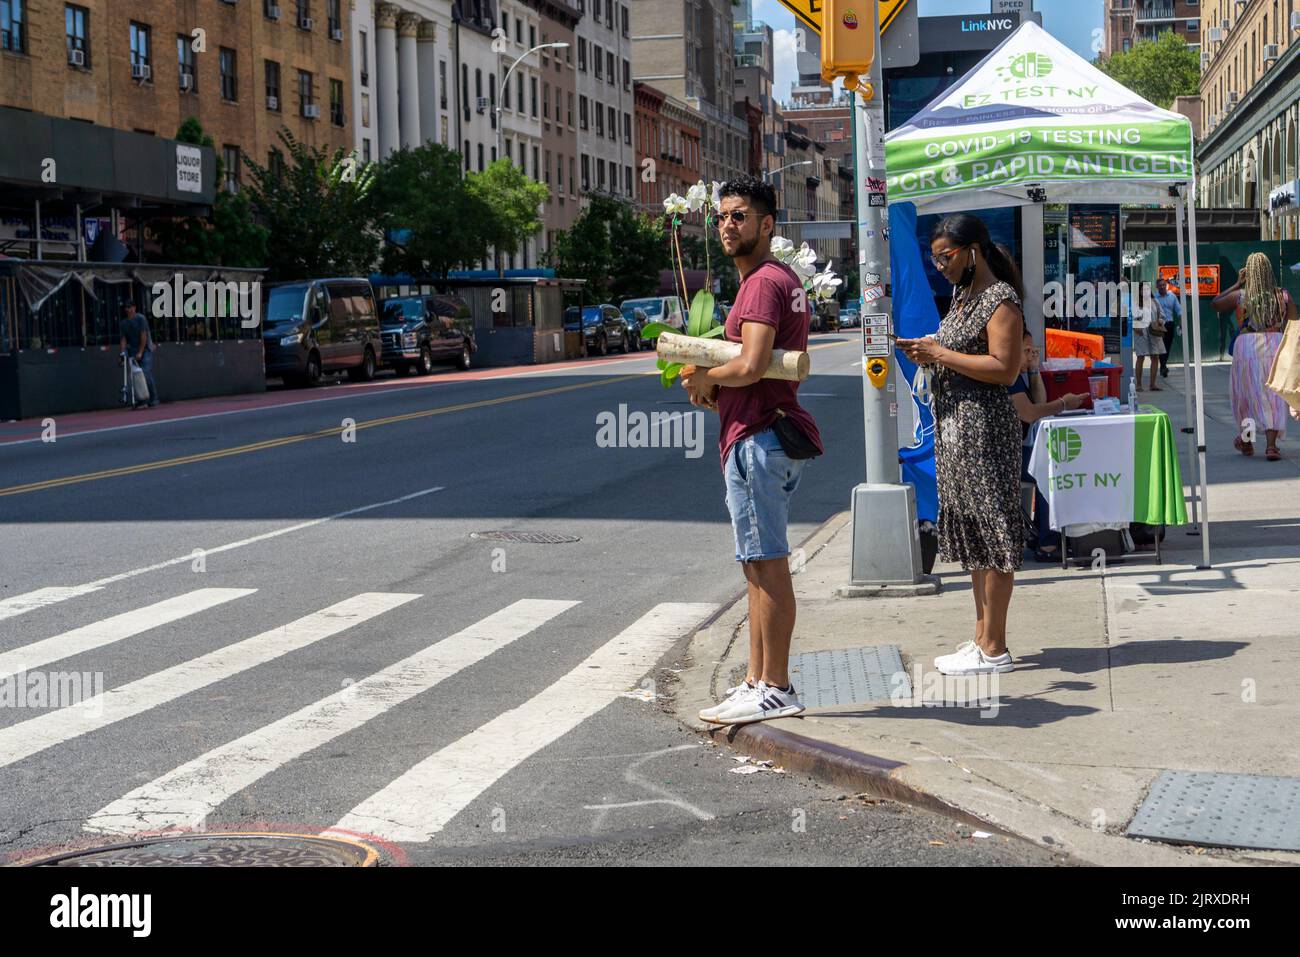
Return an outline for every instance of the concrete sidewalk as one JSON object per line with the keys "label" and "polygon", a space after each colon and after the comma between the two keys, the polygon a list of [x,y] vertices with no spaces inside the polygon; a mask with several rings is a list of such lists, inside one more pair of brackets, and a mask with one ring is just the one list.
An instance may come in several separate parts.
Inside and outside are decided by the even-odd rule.
{"label": "concrete sidewalk", "polygon": [[[1123,833],[1161,770],[1214,771],[1300,777],[1300,706],[1293,691],[1300,678],[1300,422],[1282,444],[1284,462],[1266,463],[1261,450],[1250,460],[1233,451],[1226,363],[1205,368],[1212,569],[1200,572],[1200,538],[1170,528],[1162,566],[1146,551],[1099,571],[1027,563],[1012,600],[1008,640],[1018,668],[998,681],[995,710],[882,701],[845,710],[812,709],[803,717],[720,731],[694,717],[743,676],[748,645],[745,601],[740,601],[693,639],[674,707],[689,726],[734,739],[733,744],[863,790],[948,809],[1098,865],[1300,862],[1300,853],[1192,848],[1127,838]],[[939,566],[943,589],[935,598],[840,599],[832,591],[850,578],[849,514],[842,512],[803,545],[806,563],[794,578],[799,608],[792,653],[897,644],[912,683],[923,669],[920,697],[934,672],[932,658],[973,637],[974,619],[969,578],[953,566]],[[1166,408],[1177,431],[1185,419],[1180,367],[1141,401]],[[1184,482],[1193,482],[1184,435],[1178,433]],[[948,701],[954,686],[974,694],[975,679],[948,679]]]}

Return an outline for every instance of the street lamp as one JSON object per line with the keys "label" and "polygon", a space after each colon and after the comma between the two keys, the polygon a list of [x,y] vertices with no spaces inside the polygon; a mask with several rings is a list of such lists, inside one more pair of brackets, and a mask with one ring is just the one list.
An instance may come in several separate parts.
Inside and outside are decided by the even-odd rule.
{"label": "street lamp", "polygon": [[[498,134],[498,159],[503,156],[503,125],[501,119],[501,101],[504,97],[511,73],[525,58],[542,49],[562,49],[567,48],[571,45],[566,42],[553,42],[538,45],[525,52],[516,59],[507,70],[503,79],[501,95],[494,111],[496,115]],[[521,102],[520,109],[524,106]]]}
{"label": "street lamp", "polygon": [[785,166],[781,167],[776,170],[767,172],[764,173],[764,179],[784,171],[786,169],[801,166],[806,166],[813,165],[813,160],[805,160],[789,164]]}

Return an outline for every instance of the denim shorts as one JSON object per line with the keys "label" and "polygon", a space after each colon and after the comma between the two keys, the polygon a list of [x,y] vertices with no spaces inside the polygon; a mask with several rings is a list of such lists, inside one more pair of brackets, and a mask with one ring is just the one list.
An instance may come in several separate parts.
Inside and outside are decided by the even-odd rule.
{"label": "denim shorts", "polygon": [[792,460],[785,454],[774,431],[770,428],[736,442],[729,453],[724,471],[727,507],[731,517],[736,546],[736,560],[744,562],[787,557],[790,553],[787,537],[787,523],[790,498],[797,488],[808,460]]}

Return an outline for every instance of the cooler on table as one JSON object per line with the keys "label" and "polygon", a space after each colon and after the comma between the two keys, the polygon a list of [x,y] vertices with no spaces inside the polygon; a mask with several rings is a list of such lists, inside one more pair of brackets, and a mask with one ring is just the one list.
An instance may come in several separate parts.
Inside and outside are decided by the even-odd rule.
{"label": "cooler on table", "polygon": [[1041,372],[1045,389],[1047,401],[1051,402],[1067,393],[1079,393],[1087,397],[1081,407],[1090,409],[1092,405],[1092,395],[1089,381],[1090,377],[1106,375],[1107,397],[1119,398],[1120,392],[1120,367],[1094,366],[1090,369],[1051,371],[1045,370]]}
{"label": "cooler on table", "polygon": [[1100,362],[1105,357],[1104,337],[1096,334],[1072,332],[1048,327],[1045,331],[1045,355],[1049,358],[1078,357]]}

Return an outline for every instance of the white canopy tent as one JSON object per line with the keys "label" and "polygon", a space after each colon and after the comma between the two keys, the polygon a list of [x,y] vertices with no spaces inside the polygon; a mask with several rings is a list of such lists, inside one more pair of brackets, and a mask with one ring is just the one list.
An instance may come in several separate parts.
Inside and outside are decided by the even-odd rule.
{"label": "white canopy tent", "polygon": [[[1180,273],[1184,275],[1184,219],[1187,225],[1191,275],[1198,275],[1192,130],[1187,117],[1154,106],[1101,72],[1032,21],[1024,23],[957,83],[885,138],[888,201],[914,203],[921,214],[1007,206],[1035,206],[1040,239],[1043,203],[1149,204],[1176,208]],[[1179,284],[1184,321],[1191,324],[1192,359],[1184,348],[1185,381],[1195,381],[1187,396],[1187,419],[1194,419],[1194,447],[1188,450],[1197,465],[1199,492],[1191,494],[1193,522],[1200,525],[1203,567],[1210,567],[1199,308],[1188,310],[1186,281]],[[1027,293],[1041,295],[1041,275]]]}

